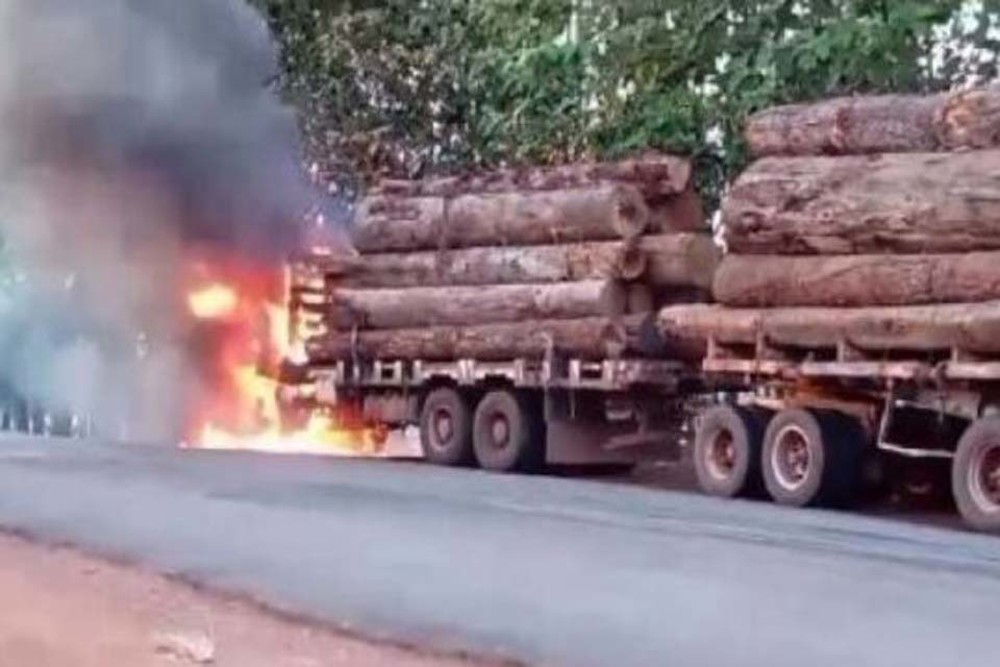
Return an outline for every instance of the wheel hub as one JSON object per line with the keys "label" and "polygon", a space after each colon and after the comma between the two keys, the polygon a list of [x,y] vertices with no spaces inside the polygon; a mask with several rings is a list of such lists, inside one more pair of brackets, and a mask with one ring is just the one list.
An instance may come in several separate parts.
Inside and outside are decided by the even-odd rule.
{"label": "wheel hub", "polygon": [[970,486],[973,498],[982,510],[989,512],[1000,512],[1000,443],[994,443],[982,450],[975,459],[970,469]]}
{"label": "wheel hub", "polygon": [[505,447],[509,444],[510,436],[510,425],[506,418],[502,415],[495,415],[491,421],[491,435],[493,443],[497,448],[501,448]]}
{"label": "wheel hub", "polygon": [[434,432],[436,439],[439,444],[443,444],[449,442],[452,438],[454,434],[454,423],[451,414],[443,410],[435,412],[433,424],[434,428]]}
{"label": "wheel hub", "polygon": [[781,431],[776,438],[772,458],[772,468],[780,485],[788,490],[796,490],[804,484],[809,474],[811,462],[807,436],[798,426],[790,425]]}
{"label": "wheel hub", "polygon": [[732,433],[726,429],[722,429],[716,435],[707,451],[707,467],[709,472],[714,478],[722,480],[731,477],[736,465],[736,449]]}

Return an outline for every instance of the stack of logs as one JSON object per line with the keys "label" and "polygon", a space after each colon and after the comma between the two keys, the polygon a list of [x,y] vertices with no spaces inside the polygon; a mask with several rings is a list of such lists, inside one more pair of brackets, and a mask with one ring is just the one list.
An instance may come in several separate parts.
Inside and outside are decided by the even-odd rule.
{"label": "stack of logs", "polygon": [[360,204],[353,235],[358,257],[330,259],[321,271],[325,282],[322,296],[310,306],[324,313],[325,332],[306,342],[312,360],[355,358],[408,359],[480,359],[540,358],[553,351],[585,358],[660,353],[654,313],[664,303],[702,299],[708,292],[720,255],[707,230],[700,201],[692,186],[691,165],[684,159],[659,154],[615,163],[592,163],[546,168],[511,169],[462,177],[385,182]]}
{"label": "stack of logs", "polygon": [[748,144],[759,160],[738,179],[722,206],[728,251],[714,282],[714,296],[722,306],[663,310],[660,324],[670,335],[715,339],[721,343],[813,348],[835,345],[864,352],[913,351],[953,351],[991,354],[1000,352],[1000,91],[989,88],[942,95],[857,97],[772,109],[752,117],[747,129]]}

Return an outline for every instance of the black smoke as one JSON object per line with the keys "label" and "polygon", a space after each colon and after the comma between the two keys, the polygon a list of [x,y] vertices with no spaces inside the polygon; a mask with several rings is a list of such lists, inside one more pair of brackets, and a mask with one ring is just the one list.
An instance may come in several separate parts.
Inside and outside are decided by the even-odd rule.
{"label": "black smoke", "polygon": [[263,18],[241,0],[0,0],[0,233],[7,279],[0,281],[0,378],[20,393],[60,407],[101,413],[102,422],[139,421],[144,436],[163,436],[176,428],[178,406],[189,400],[197,379],[183,342],[190,326],[180,297],[190,278],[191,257],[200,254],[274,265],[295,246],[304,220],[320,211],[324,203],[303,174],[294,114],[276,95],[277,56]]}

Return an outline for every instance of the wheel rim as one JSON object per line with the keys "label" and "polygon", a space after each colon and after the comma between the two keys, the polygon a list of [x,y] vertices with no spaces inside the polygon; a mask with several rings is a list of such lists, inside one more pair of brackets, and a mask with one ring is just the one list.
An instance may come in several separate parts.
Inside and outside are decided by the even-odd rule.
{"label": "wheel rim", "polygon": [[802,487],[808,480],[812,459],[809,449],[808,435],[797,425],[789,425],[781,429],[775,438],[771,454],[771,468],[779,485],[786,490],[795,491]]}
{"label": "wheel rim", "polygon": [[431,433],[433,437],[431,439],[434,446],[440,449],[445,447],[452,439],[454,435],[454,421],[450,412],[443,409],[437,409],[432,416]]}
{"label": "wheel rim", "polygon": [[735,442],[732,432],[727,429],[719,429],[712,439],[705,453],[705,463],[710,476],[717,480],[727,480],[731,478],[736,467],[736,451]]}
{"label": "wheel rim", "polygon": [[969,487],[972,498],[981,511],[988,513],[995,513],[1000,512],[1000,443],[992,443],[980,450],[974,458],[969,469]]}
{"label": "wheel rim", "polygon": [[501,413],[497,413],[491,416],[490,425],[491,444],[497,449],[503,449],[508,446],[510,439],[510,424],[505,415]]}

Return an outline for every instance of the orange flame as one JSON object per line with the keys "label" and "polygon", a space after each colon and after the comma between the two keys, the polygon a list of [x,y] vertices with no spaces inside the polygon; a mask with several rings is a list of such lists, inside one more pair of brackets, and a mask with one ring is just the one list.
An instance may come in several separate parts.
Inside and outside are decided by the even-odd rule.
{"label": "orange flame", "polygon": [[[265,350],[271,358],[288,359],[296,355],[289,342],[289,313],[287,308],[247,294],[228,284],[216,282],[193,291],[186,296],[192,316],[201,321],[235,321],[235,326],[226,330],[224,344],[216,363],[221,364],[226,389],[210,399],[187,447],[218,450],[246,450],[285,454],[312,454],[346,456],[374,456],[380,454],[383,440],[376,431],[365,429],[346,429],[339,426],[334,413],[313,409],[303,425],[290,432],[283,426],[279,400],[280,382],[260,372],[260,351]],[[253,325],[262,315],[267,321],[267,332]]]}
{"label": "orange flame", "polygon": [[188,306],[193,316],[201,320],[225,319],[234,315],[239,304],[239,294],[231,287],[221,283],[213,283],[205,287],[191,292],[187,298]]}

